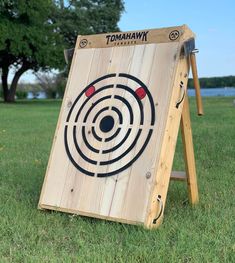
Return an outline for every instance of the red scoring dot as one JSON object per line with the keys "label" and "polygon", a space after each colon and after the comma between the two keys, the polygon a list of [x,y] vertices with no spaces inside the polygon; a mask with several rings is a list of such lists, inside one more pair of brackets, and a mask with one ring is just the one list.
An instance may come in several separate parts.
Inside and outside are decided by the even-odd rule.
{"label": "red scoring dot", "polygon": [[91,86],[86,90],[85,94],[88,98],[89,97],[95,92],[95,87],[93,86]]}
{"label": "red scoring dot", "polygon": [[136,89],[135,91],[136,95],[140,98],[139,99],[143,100],[142,99],[146,96],[146,92],[144,88],[142,87],[140,87]]}

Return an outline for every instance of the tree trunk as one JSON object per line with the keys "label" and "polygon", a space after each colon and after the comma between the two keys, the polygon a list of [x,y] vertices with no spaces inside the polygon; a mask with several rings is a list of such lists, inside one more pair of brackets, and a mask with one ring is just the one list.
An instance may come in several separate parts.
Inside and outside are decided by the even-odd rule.
{"label": "tree trunk", "polygon": [[59,3],[60,1],[60,7],[63,11],[64,7],[64,0],[60,0]]}
{"label": "tree trunk", "polygon": [[8,93],[8,82],[7,82],[9,70],[8,66],[4,66],[3,68],[2,66],[2,81],[3,95],[5,103],[7,101]]}
{"label": "tree trunk", "polygon": [[[28,70],[30,68],[23,64],[21,68],[16,72],[13,78],[11,85],[9,90],[8,87],[7,78],[9,70],[8,68],[7,75],[4,75],[4,72],[2,72],[2,81],[4,97],[4,101],[8,103],[16,102],[15,101],[15,97],[17,85],[20,78],[22,74]],[[4,84],[3,82],[4,79]]]}

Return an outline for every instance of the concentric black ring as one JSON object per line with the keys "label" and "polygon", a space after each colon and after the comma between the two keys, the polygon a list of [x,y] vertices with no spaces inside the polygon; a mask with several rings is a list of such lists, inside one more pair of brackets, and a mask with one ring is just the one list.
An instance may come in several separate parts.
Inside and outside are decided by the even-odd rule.
{"label": "concentric black ring", "polygon": [[87,98],[80,108],[76,116],[75,121],[76,123],[78,120],[79,116],[81,112],[84,107],[93,96],[104,90],[111,88],[113,88],[114,85],[108,85],[106,86],[105,86],[101,88],[95,92],[89,97]]}
{"label": "concentric black ring", "polygon": [[117,108],[114,106],[112,106],[111,110],[115,111],[118,115],[119,119],[119,123],[122,124],[123,124],[123,117],[121,113],[118,108]]}
{"label": "concentric black ring", "polygon": [[137,135],[132,143],[126,151],[119,156],[111,160],[105,161],[100,162],[100,165],[108,165],[120,160],[122,158],[132,150],[137,142],[139,138],[142,131],[142,129],[139,129],[138,133],[137,134]]}
{"label": "concentric black ring", "polygon": [[105,142],[108,142],[112,140],[118,135],[121,130],[121,128],[118,128],[114,134],[112,136],[105,138]]}
{"label": "concentric black ring", "polygon": [[94,127],[92,127],[91,130],[93,135],[95,139],[101,142],[102,140],[103,139],[99,136],[97,134]]}
{"label": "concentric black ring", "polygon": [[74,126],[73,129],[73,138],[76,149],[80,156],[86,161],[92,164],[97,164],[97,161],[92,160],[85,155],[83,153],[81,150],[77,141],[76,134],[76,126]]}
{"label": "concentric black ring", "polygon": [[[68,157],[74,166],[85,175],[101,177],[111,176],[120,173],[129,167],[141,156],[148,144],[152,135],[155,122],[155,111],[154,102],[150,92],[145,84],[137,78],[131,75],[124,73],[117,74],[111,74],[103,76],[92,82],[81,92],[75,100],[67,116],[64,132],[64,139],[65,149]],[[145,118],[145,108],[147,107],[150,114],[151,124],[147,123],[149,118]],[[123,115],[122,107],[126,107],[129,113],[129,117]],[[122,78],[128,79],[128,86],[120,83]],[[140,96],[136,91],[139,89],[144,92],[144,96]],[[138,109],[133,112],[133,107],[134,103]],[[135,115],[140,115],[136,119]],[[116,164],[120,162],[120,167]],[[131,154],[132,158],[127,157]],[[146,102],[143,104],[142,99]],[[77,128],[81,125],[80,129]]]}
{"label": "concentric black ring", "polygon": [[129,92],[130,93],[131,93],[136,100],[139,106],[140,114],[140,125],[143,125],[144,120],[143,105],[142,103],[134,91],[130,88],[124,85],[118,84],[117,83],[117,88],[122,89]]}
{"label": "concentric black ring", "polygon": [[[103,76],[97,79],[88,85],[79,95],[74,102],[69,112],[67,117],[66,122],[69,122],[71,114],[72,113],[74,108],[79,100],[85,93],[89,87],[94,85],[99,82],[105,79],[114,77],[117,75],[115,74],[110,74]],[[103,89],[107,88],[108,87],[103,87]],[[111,86],[113,86],[112,84]],[[100,89],[99,91],[101,91]]]}
{"label": "concentric black ring", "polygon": [[131,130],[131,128],[129,128],[125,136],[121,141],[122,142],[120,142],[116,145],[113,147],[106,150],[103,150],[102,153],[106,154],[104,153],[109,153],[114,151],[118,149],[121,145],[123,145],[126,140],[130,134]]}
{"label": "concentric black ring", "polygon": [[109,108],[110,107],[105,107],[103,108],[96,113],[96,115],[95,115],[93,120],[92,123],[95,123],[97,119],[101,113],[108,110]]}
{"label": "concentric black ring", "polygon": [[118,95],[115,95],[114,98],[119,100],[123,102],[127,107],[129,111],[130,115],[130,124],[133,124],[134,117],[132,109],[130,103],[124,98]]}
{"label": "concentric black ring", "polygon": [[106,96],[101,98],[94,103],[92,105],[87,112],[84,118],[83,122],[85,123],[86,122],[89,115],[93,108],[95,108],[95,106],[96,106],[101,102],[107,99],[110,99],[111,98],[110,94],[109,96]]}
{"label": "concentric black ring", "polygon": [[87,147],[88,148],[92,151],[96,153],[99,153],[99,150],[90,145],[90,144],[87,139],[86,136],[85,132],[85,128],[83,125],[82,130],[82,137],[85,143],[85,144]]}
{"label": "concentric black ring", "polygon": [[119,76],[122,77],[128,78],[133,80],[137,82],[141,87],[143,87],[148,97],[151,107],[151,125],[154,125],[155,121],[155,111],[154,102],[151,94],[148,88],[147,87],[142,81],[135,77],[131,75],[123,73],[120,73]]}

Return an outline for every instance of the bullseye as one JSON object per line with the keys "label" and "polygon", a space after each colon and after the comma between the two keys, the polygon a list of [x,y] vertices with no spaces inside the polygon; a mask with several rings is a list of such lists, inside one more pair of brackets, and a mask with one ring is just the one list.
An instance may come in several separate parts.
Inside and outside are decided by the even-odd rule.
{"label": "bullseye", "polygon": [[146,95],[146,92],[144,88],[143,87],[139,87],[138,90],[137,88],[135,92],[136,94],[139,98],[140,99],[142,100]]}
{"label": "bullseye", "polygon": [[114,120],[112,116],[107,116],[103,117],[100,123],[100,129],[102,132],[106,133],[112,130],[114,125]]}
{"label": "bullseye", "polygon": [[[145,84],[139,79],[132,75],[124,73],[117,74],[113,73],[100,77],[89,84],[77,97],[74,101],[67,116],[64,131],[64,143],[66,152],[69,159],[76,169],[83,174],[90,176],[104,177],[111,176],[121,173],[137,161],[144,151],[150,141],[153,131],[155,123],[155,108],[153,99],[150,92]],[[128,82],[128,86],[123,84]],[[141,101],[145,98],[144,103]]]}

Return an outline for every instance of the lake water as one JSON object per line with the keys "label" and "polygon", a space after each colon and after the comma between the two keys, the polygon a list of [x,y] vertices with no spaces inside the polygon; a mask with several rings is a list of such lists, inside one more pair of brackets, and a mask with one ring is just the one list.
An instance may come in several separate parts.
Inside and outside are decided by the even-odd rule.
{"label": "lake water", "polygon": [[28,92],[27,99],[45,99],[46,97],[46,93],[42,91],[34,93],[32,92]]}
{"label": "lake water", "polygon": [[[203,97],[220,96],[235,96],[235,88],[228,88],[224,87],[226,88],[213,88],[205,89],[201,89],[201,94]],[[188,89],[188,95],[191,96],[195,96],[195,89]]]}
{"label": "lake water", "polygon": [[[235,96],[235,88],[228,88],[224,87],[226,88],[215,88],[205,89],[201,89],[201,94],[203,97],[220,96]],[[38,92],[36,97],[32,92],[29,92],[27,98],[30,99],[36,98],[39,99],[45,99],[46,97],[46,96],[45,92]],[[188,95],[191,96],[195,96],[195,90],[193,89],[188,89]]]}

